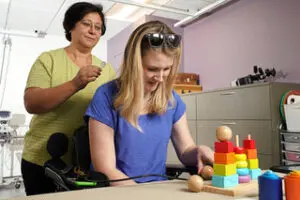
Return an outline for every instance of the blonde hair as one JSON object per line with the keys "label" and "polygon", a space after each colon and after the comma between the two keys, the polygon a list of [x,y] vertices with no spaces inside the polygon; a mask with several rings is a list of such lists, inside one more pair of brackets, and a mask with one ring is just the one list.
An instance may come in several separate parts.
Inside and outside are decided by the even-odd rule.
{"label": "blonde hair", "polygon": [[163,44],[160,48],[151,48],[148,40],[143,39],[146,34],[151,33],[161,33],[174,34],[174,32],[165,24],[159,21],[152,21],[143,24],[134,30],[129,39],[126,46],[120,72],[120,76],[117,81],[119,89],[119,91],[114,101],[114,108],[120,110],[120,115],[128,121],[132,125],[141,131],[138,123],[138,119],[143,108],[144,103],[144,83],[143,72],[142,57],[150,50],[158,51],[170,56],[174,57],[173,65],[170,70],[170,72],[166,80],[161,83],[156,90],[152,92],[149,102],[149,107],[148,112],[151,113],[163,114],[167,110],[170,100],[173,106],[174,102],[172,92],[173,85],[175,81],[179,66],[181,57],[181,45],[177,48],[170,48]]}

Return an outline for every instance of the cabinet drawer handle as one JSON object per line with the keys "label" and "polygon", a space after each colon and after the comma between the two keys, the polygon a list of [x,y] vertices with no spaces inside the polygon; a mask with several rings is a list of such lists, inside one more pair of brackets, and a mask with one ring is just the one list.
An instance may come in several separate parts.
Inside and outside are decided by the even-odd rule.
{"label": "cabinet drawer handle", "polygon": [[294,136],[293,138],[294,140],[298,140],[300,138],[298,136]]}
{"label": "cabinet drawer handle", "polygon": [[237,92],[224,92],[226,93],[222,93],[219,95],[233,95]]}
{"label": "cabinet drawer handle", "polygon": [[296,157],[298,160],[300,157],[298,154]]}
{"label": "cabinet drawer handle", "polygon": [[221,122],[222,125],[236,125],[236,122]]}

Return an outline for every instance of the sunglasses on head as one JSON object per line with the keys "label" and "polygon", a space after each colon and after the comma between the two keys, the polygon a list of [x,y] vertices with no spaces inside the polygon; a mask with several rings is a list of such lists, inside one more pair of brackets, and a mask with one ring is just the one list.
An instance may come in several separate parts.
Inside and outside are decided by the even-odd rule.
{"label": "sunglasses on head", "polygon": [[180,45],[181,40],[181,36],[176,34],[157,33],[149,33],[144,36],[144,37],[148,39],[149,43],[152,48],[158,48],[162,46],[162,45],[166,45],[167,47],[174,48],[178,48]]}

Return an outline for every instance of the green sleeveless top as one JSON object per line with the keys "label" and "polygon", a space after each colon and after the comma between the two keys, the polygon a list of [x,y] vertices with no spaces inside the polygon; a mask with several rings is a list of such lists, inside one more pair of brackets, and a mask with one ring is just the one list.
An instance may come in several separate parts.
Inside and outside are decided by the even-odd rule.
{"label": "green sleeveless top", "polygon": [[[48,139],[54,132],[61,132],[66,134],[69,139],[69,152],[62,158],[69,164],[71,160],[71,139],[72,135],[76,129],[84,124],[83,116],[97,88],[101,85],[116,78],[116,74],[112,66],[93,56],[92,62],[93,64],[102,68],[101,74],[96,81],[90,83],[83,89],[77,92],[66,101],[49,112],[43,114],[33,115],[28,132],[26,133],[24,141],[23,158],[25,160],[41,166],[48,160],[51,158],[46,149]],[[55,87],[73,79],[76,75],[80,68],[74,64],[68,56],[63,48],[55,50],[42,53],[35,62],[32,67],[28,77],[26,88],[34,87],[47,88]]]}

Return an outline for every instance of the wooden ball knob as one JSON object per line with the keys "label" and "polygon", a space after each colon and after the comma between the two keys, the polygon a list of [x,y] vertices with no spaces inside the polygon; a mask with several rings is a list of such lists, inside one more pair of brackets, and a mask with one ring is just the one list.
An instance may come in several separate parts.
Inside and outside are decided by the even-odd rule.
{"label": "wooden ball knob", "polygon": [[192,175],[188,180],[187,182],[189,191],[196,192],[200,192],[202,189],[204,185],[204,182],[202,178],[198,175]]}
{"label": "wooden ball knob", "polygon": [[207,180],[211,180],[213,175],[213,168],[209,165],[205,165],[207,166],[204,166],[200,174],[203,179]]}
{"label": "wooden ball knob", "polygon": [[223,142],[221,141],[226,141],[231,140],[232,136],[232,131],[229,127],[225,126],[221,126],[217,128],[216,133],[216,137],[219,141]]}

